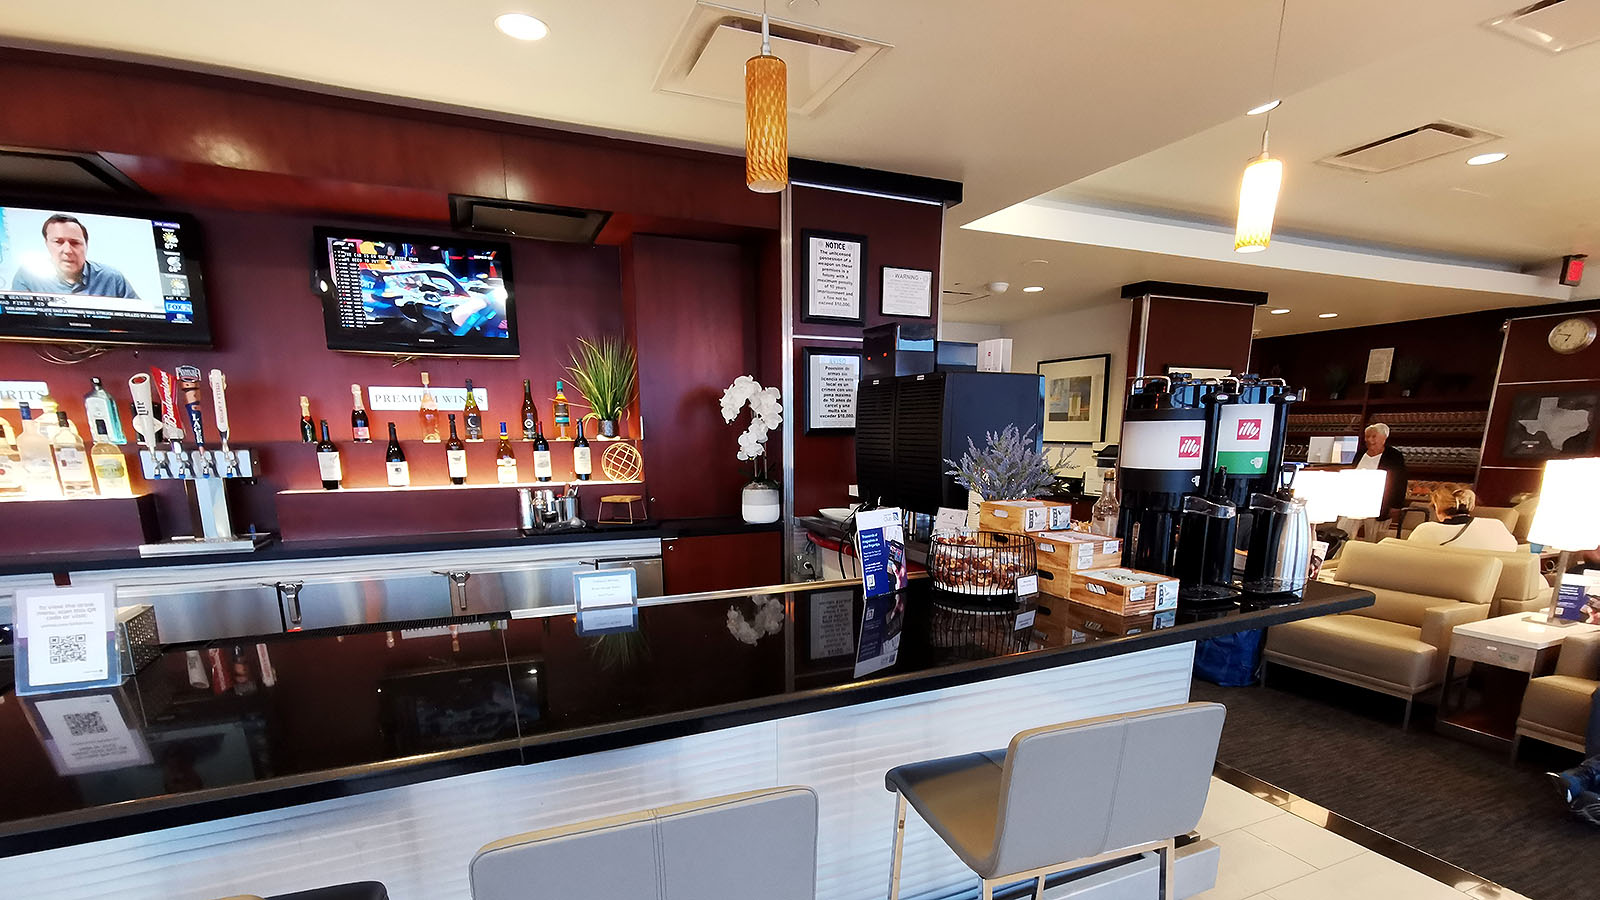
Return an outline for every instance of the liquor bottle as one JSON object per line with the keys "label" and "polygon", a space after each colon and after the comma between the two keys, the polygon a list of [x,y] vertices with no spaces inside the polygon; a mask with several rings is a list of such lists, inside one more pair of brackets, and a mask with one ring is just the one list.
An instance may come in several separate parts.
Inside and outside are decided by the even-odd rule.
{"label": "liquor bottle", "polygon": [[1116,469],[1111,469],[1105,474],[1100,498],[1092,505],[1090,532],[1107,536],[1115,536],[1119,525],[1120,509],[1116,476]]}
{"label": "liquor bottle", "polygon": [[388,423],[389,439],[386,451],[387,482],[390,486],[401,487],[409,486],[410,482],[408,462],[397,438],[395,422]]}
{"label": "liquor bottle", "polygon": [[364,407],[361,388],[359,384],[352,384],[351,389],[353,400],[353,409],[351,417],[353,434],[353,441],[360,443],[371,443],[368,415]]}
{"label": "liquor bottle", "polygon": [[538,481],[547,482],[553,478],[553,472],[550,449],[547,441],[540,431],[536,430],[534,441],[534,458],[535,476]]}
{"label": "liquor bottle", "polygon": [[316,454],[321,484],[324,489],[332,490],[340,488],[342,480],[342,469],[339,451],[330,438],[327,420],[320,421],[321,431],[321,438],[316,445]]}
{"label": "liquor bottle", "polygon": [[93,473],[81,439],[72,428],[65,412],[57,412],[57,428],[51,442],[56,468],[64,495],[68,497],[91,497],[95,495]]}
{"label": "liquor bottle", "polygon": [[39,432],[49,441],[53,441],[57,423],[59,408],[57,403],[52,396],[47,393],[40,397],[40,407],[42,411],[35,416]]}
{"label": "liquor bottle", "polygon": [[522,423],[522,433],[521,440],[531,442],[538,427],[538,417],[535,403],[532,396],[530,380],[524,379],[524,393],[521,411]]}
{"label": "liquor bottle", "polygon": [[426,443],[437,443],[441,442],[438,411],[436,401],[431,391],[428,372],[420,372],[422,391],[419,406],[419,418],[421,426],[422,440]]}
{"label": "liquor bottle", "polygon": [[457,434],[457,424],[455,414],[451,413],[448,417],[449,431],[449,438],[446,444],[447,465],[450,482],[459,485],[465,482],[467,475],[467,462],[465,449]]}
{"label": "liquor bottle", "polygon": [[86,416],[91,433],[98,438],[99,432],[98,424],[104,422],[107,426],[107,433],[110,442],[118,445],[127,443],[115,400],[104,387],[99,377],[91,377],[92,389],[86,394],[84,399]]}
{"label": "liquor bottle", "polygon": [[299,399],[300,403],[301,417],[300,421],[301,437],[303,443],[315,443],[317,439],[315,423],[311,415],[308,396],[302,395]]}
{"label": "liquor bottle", "polygon": [[466,394],[463,413],[466,440],[470,442],[479,442],[483,441],[481,418],[481,412],[475,396],[472,382],[469,378],[466,382]]}
{"label": "liquor bottle", "polygon": [[564,394],[564,383],[559,379],[556,383],[556,393],[553,403],[553,419],[558,431],[557,439],[566,439],[570,437],[568,430],[570,423],[570,411],[568,402]]}
{"label": "liquor bottle", "polygon": [[500,439],[497,451],[497,482],[503,484],[514,484],[518,482],[517,464],[513,449],[508,437],[506,422],[500,422]]}
{"label": "liquor bottle", "polygon": [[20,453],[16,443],[17,436],[8,420],[0,417],[0,497],[11,497],[20,496],[25,491],[25,481],[22,470]]}
{"label": "liquor bottle", "polygon": [[584,434],[583,420],[581,418],[577,425],[573,448],[573,462],[576,478],[581,481],[586,481],[590,479],[592,472],[592,462],[590,445]]}
{"label": "liquor bottle", "polygon": [[131,496],[132,492],[127,466],[122,450],[112,441],[105,420],[95,422],[96,439],[90,450],[90,458],[101,496]]}
{"label": "liquor bottle", "polygon": [[21,403],[22,430],[17,440],[25,491],[30,497],[61,497],[61,487],[54,460],[51,443],[40,428],[40,422],[34,416],[29,404]]}

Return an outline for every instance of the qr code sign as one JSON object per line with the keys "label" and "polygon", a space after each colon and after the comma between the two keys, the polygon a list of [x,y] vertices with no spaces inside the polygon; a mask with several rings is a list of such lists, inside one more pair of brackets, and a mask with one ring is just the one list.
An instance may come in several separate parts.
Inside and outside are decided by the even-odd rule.
{"label": "qr code sign", "polygon": [[108,730],[101,712],[97,711],[82,713],[67,713],[63,715],[71,737],[82,737],[86,735],[101,734],[106,734]]}
{"label": "qr code sign", "polygon": [[70,663],[83,663],[88,661],[87,633],[62,635],[50,635],[48,639],[48,650],[49,662],[54,665]]}

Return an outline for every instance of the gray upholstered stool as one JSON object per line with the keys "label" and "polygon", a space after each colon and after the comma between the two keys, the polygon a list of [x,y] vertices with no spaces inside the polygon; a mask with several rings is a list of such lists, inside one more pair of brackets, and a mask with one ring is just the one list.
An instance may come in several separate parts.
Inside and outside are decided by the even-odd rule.
{"label": "gray upholstered stool", "polygon": [[1219,703],[1192,703],[1119,716],[1097,718],[1025,731],[1015,736],[1008,748],[898,766],[886,774],[887,789],[898,794],[889,898],[897,900],[908,802],[982,882],[982,900],[989,900],[998,885],[1035,878],[1035,896],[1042,896],[1047,875],[1153,850],[1158,854],[1162,898],[1174,900],[1173,855],[1175,838],[1195,828],[1205,804],[1225,711]]}
{"label": "gray upholstered stool", "polygon": [[607,818],[510,837],[482,847],[469,865],[469,876],[473,900],[527,900],[538,897],[596,900],[713,900],[759,896],[766,900],[815,900],[818,807],[815,793],[809,787],[785,787],[734,795]]}

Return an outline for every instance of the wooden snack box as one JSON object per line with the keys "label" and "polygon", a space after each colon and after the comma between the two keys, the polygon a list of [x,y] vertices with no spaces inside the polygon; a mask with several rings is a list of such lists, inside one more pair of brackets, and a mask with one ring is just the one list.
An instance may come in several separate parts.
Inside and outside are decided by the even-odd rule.
{"label": "wooden snack box", "polygon": [[1087,639],[1108,636],[1125,636],[1172,626],[1175,622],[1175,610],[1138,616],[1122,616],[1097,607],[1056,599],[1040,606],[1033,624],[1033,639],[1046,646],[1056,646],[1082,642]]}
{"label": "wooden snack box", "polygon": [[1071,572],[1068,599],[1124,616],[1139,616],[1176,609],[1179,583],[1176,578],[1122,568],[1105,569]]}
{"label": "wooden snack box", "polygon": [[1035,535],[1038,568],[1054,574],[1117,567],[1121,564],[1122,544],[1121,539],[1077,531],[1049,531]]}
{"label": "wooden snack box", "polygon": [[1024,534],[1049,531],[1052,507],[1062,505],[1040,500],[991,501],[986,500],[981,503],[979,515],[979,529]]}

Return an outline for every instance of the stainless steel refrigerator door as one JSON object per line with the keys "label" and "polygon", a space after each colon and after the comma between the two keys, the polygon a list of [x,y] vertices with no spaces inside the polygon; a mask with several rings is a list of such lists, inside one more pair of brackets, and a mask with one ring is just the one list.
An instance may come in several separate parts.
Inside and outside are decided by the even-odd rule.
{"label": "stainless steel refrigerator door", "polygon": [[337,579],[306,579],[300,583],[297,599],[284,590],[284,616],[290,630],[306,630],[392,623],[400,623],[441,618],[451,615],[449,580],[445,577],[429,572],[383,578]]}
{"label": "stainless steel refrigerator door", "polygon": [[158,630],[163,643],[180,643],[283,633],[285,627],[277,590],[269,584],[251,584],[205,589],[193,587],[174,589],[151,586],[120,587],[117,594],[118,604],[123,606],[144,603],[154,606]]}

